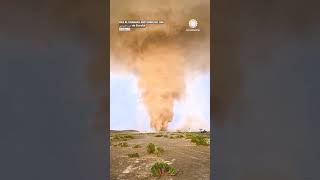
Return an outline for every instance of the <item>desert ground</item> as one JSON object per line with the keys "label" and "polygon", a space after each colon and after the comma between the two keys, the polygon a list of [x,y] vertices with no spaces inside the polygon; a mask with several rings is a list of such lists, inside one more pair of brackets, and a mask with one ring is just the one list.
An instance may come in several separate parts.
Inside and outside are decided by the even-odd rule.
{"label": "desert ground", "polygon": [[[111,180],[135,180],[139,179],[148,180],[158,179],[165,180],[210,180],[210,144],[199,144],[194,141],[189,137],[198,136],[205,137],[206,141],[209,143],[210,134],[208,133],[163,132],[159,133],[143,133],[131,131],[124,131],[114,132],[112,131],[110,135],[110,174]],[[176,172],[174,175],[165,173],[161,176],[154,176],[151,172],[151,168],[155,162],[163,162],[175,168]],[[159,154],[151,154],[147,151],[149,143],[153,143],[157,147],[161,147],[164,151]],[[138,153],[140,157],[128,157],[132,153]]]}

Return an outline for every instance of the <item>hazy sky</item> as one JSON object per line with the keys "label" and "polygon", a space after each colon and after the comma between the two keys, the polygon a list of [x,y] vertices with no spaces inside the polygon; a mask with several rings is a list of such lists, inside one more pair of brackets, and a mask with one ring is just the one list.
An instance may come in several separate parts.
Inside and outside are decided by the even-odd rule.
{"label": "hazy sky", "polygon": [[[140,100],[139,95],[139,91],[137,85],[137,78],[132,75],[120,75],[111,73],[110,82],[110,129],[128,129],[147,130],[151,130],[149,124],[149,120],[144,106]],[[197,129],[202,128],[209,129],[210,123],[210,78],[209,73],[205,75],[197,76],[187,82],[186,96],[184,100],[175,103],[175,113],[172,121],[169,125],[169,129],[184,128],[189,127],[186,125],[188,117],[192,116],[194,120],[189,123],[192,129]]]}

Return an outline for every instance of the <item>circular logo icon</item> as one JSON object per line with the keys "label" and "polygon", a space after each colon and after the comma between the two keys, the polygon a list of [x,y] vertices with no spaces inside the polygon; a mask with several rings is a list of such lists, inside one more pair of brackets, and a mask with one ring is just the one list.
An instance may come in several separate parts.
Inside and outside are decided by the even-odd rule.
{"label": "circular logo icon", "polygon": [[193,19],[189,20],[189,27],[192,28],[196,28],[198,24],[197,20]]}

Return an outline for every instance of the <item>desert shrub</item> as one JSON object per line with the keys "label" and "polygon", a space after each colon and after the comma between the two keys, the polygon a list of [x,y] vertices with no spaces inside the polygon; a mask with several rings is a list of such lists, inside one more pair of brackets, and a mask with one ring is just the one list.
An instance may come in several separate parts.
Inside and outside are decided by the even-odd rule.
{"label": "desert shrub", "polygon": [[138,144],[136,145],[134,145],[133,148],[141,148],[142,146]]}
{"label": "desert shrub", "polygon": [[177,138],[184,138],[184,136],[180,134],[175,136]]}
{"label": "desert shrub", "polygon": [[147,146],[147,152],[150,154],[154,153],[156,148],[154,144],[153,143],[149,143]]}
{"label": "desert shrub", "polygon": [[164,135],[163,137],[168,138],[169,136],[168,135]]}
{"label": "desert shrub", "polygon": [[115,136],[111,139],[121,141],[126,141],[130,139],[134,139],[135,138],[131,135],[113,135]]}
{"label": "desert shrub", "polygon": [[164,135],[158,134],[153,137],[162,137]]}
{"label": "desert shrub", "polygon": [[191,133],[186,133],[185,136],[186,139],[192,139],[195,135]]}
{"label": "desert shrub", "polygon": [[188,139],[191,139],[191,143],[192,142],[196,143],[196,145],[209,145],[208,140],[205,136],[199,135],[193,135]]}
{"label": "desert shrub", "polygon": [[164,162],[156,162],[156,163],[152,165],[151,170],[152,175],[158,177],[168,174],[166,175],[170,175],[173,176],[177,174],[177,170],[175,168]]}
{"label": "desert shrub", "polygon": [[149,143],[147,147],[147,152],[150,154],[154,154],[158,156],[162,154],[161,153],[165,152],[164,151],[164,149],[160,147],[155,146],[155,144],[151,143]]}
{"label": "desert shrub", "polygon": [[139,154],[137,153],[130,153],[129,152],[128,157],[132,158],[136,157],[139,157]]}
{"label": "desert shrub", "polygon": [[164,149],[160,147],[156,147],[154,154],[156,154],[158,156],[162,155],[160,154],[164,152]]}
{"label": "desert shrub", "polygon": [[121,136],[117,135],[116,135],[112,138],[115,140],[120,140],[121,138]]}
{"label": "desert shrub", "polygon": [[118,146],[123,147],[128,147],[129,146],[127,142],[120,142],[118,145]]}
{"label": "desert shrub", "polygon": [[135,138],[131,135],[123,135],[123,138],[129,139],[133,139]]}
{"label": "desert shrub", "polygon": [[174,137],[172,136],[168,137],[171,139],[174,139]]}

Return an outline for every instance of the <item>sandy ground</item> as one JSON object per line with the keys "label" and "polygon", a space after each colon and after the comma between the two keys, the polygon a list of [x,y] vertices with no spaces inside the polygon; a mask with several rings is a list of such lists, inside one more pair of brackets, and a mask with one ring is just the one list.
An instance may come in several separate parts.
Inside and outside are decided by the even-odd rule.
{"label": "sandy ground", "polygon": [[[190,140],[183,138],[175,139],[171,139],[163,137],[154,137],[156,134],[139,134],[129,133],[135,137],[134,138],[125,142],[129,143],[129,147],[110,146],[110,174],[111,180],[131,180],[142,179],[147,180],[158,179],[160,178],[153,177],[151,175],[150,169],[153,163],[159,160],[166,161],[177,169],[178,173],[174,176],[167,176],[161,177],[160,179],[184,180],[210,180],[210,146],[198,146],[190,142]],[[159,156],[149,154],[148,155],[146,145],[151,142],[158,146],[164,148],[164,153]],[[140,157],[134,158],[129,158],[127,153],[133,153],[135,152],[139,153]],[[131,147],[137,144],[141,144],[142,148],[133,148]]]}

